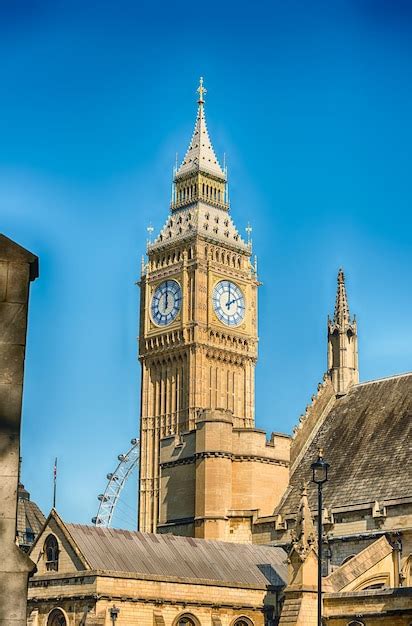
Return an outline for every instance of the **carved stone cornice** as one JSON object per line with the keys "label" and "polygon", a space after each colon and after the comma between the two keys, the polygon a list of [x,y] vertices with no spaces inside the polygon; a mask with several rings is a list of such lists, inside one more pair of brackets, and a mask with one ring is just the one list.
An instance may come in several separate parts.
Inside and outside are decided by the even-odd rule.
{"label": "carved stone cornice", "polygon": [[[216,344],[212,345],[209,343],[197,342],[193,341],[192,337],[194,330],[193,328],[180,329],[161,334],[141,340],[144,345],[138,357],[140,361],[158,358],[171,359],[176,355],[185,354],[190,350],[190,352],[203,351],[208,358],[229,363],[241,365],[246,359],[254,364],[257,360],[257,355],[255,351],[255,343],[250,339],[228,334],[224,334],[225,339],[219,339],[224,335],[218,331],[213,334],[217,339]],[[220,345],[218,341],[225,342]]]}

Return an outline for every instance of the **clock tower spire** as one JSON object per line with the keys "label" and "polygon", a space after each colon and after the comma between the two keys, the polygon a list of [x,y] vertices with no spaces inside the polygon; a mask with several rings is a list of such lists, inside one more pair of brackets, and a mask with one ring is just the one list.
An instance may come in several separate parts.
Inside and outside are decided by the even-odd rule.
{"label": "clock tower spire", "polygon": [[236,429],[254,427],[254,372],[257,355],[257,275],[250,261],[251,245],[242,239],[231,218],[227,196],[227,175],[218,160],[207,130],[205,111],[205,88],[201,77],[198,89],[198,107],[193,134],[183,161],[174,173],[172,200],[169,215],[161,231],[147,249],[148,260],[144,264],[140,281],[141,294],[139,348],[139,358],[142,366],[140,492],[139,525],[141,531],[156,532],[159,522],[161,501],[160,458],[162,442],[169,437],[178,437],[197,429],[200,417],[206,411],[225,411]]}

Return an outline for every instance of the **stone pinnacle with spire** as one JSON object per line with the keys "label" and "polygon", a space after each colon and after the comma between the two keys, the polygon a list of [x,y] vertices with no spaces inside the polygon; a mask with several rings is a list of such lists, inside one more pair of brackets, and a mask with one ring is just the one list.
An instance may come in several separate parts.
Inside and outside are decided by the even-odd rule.
{"label": "stone pinnacle with spire", "polygon": [[295,528],[291,531],[292,545],[294,550],[299,556],[302,561],[305,561],[311,549],[317,546],[315,529],[312,514],[309,506],[306,481],[302,483],[301,495]]}
{"label": "stone pinnacle with spire", "polygon": [[204,97],[208,90],[204,86],[203,77],[200,77],[199,85],[197,89],[198,96],[198,109],[193,134],[184,158],[180,166],[177,170],[175,180],[177,180],[190,174],[198,172],[203,172],[207,175],[211,175],[221,181],[226,181],[226,176],[224,171],[220,165],[217,158],[208,132],[204,107],[205,101]]}
{"label": "stone pinnacle with spire", "polygon": [[198,237],[238,251],[251,257],[251,242],[243,240],[230,215],[227,181],[227,171],[225,165],[222,169],[215,152],[207,128],[205,113],[205,96],[207,91],[201,76],[197,89],[197,111],[194,129],[188,148],[181,164],[177,166],[177,157],[173,173],[170,214],[160,232],[153,240],[150,236],[147,250],[149,254],[158,249]]}
{"label": "stone pinnacle with spire", "polygon": [[344,273],[341,267],[338,272],[337,283],[337,291],[335,307],[334,316],[334,323],[336,324],[343,325],[350,322],[350,317],[349,308],[346,290]]}
{"label": "stone pinnacle with spire", "polygon": [[337,396],[346,394],[351,386],[359,382],[358,354],[357,333],[357,325],[355,317],[351,320],[345,282],[345,276],[341,267],[338,272],[337,283],[337,290],[334,314],[333,319],[328,318],[328,372],[334,385]]}

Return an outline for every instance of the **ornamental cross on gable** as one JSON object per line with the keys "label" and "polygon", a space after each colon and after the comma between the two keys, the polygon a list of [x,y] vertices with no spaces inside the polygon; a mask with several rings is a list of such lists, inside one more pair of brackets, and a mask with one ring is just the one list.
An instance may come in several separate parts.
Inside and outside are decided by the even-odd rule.
{"label": "ornamental cross on gable", "polygon": [[197,91],[199,95],[199,98],[198,103],[200,104],[204,103],[204,96],[207,92],[207,90],[203,85],[203,77],[200,77],[199,87],[198,87]]}

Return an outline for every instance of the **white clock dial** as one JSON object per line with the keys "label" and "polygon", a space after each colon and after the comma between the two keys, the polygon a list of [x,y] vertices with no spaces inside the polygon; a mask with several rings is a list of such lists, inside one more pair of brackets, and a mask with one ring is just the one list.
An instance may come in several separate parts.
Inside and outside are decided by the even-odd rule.
{"label": "white clock dial", "polygon": [[152,318],[155,323],[162,326],[168,325],[175,319],[179,312],[181,307],[182,295],[181,288],[178,282],[174,280],[166,280],[157,286],[152,297],[151,310]]}
{"label": "white clock dial", "polygon": [[214,310],[218,318],[224,323],[231,326],[237,326],[243,321],[245,314],[245,303],[244,296],[240,288],[233,282],[227,280],[219,281],[214,288],[212,297]]}

